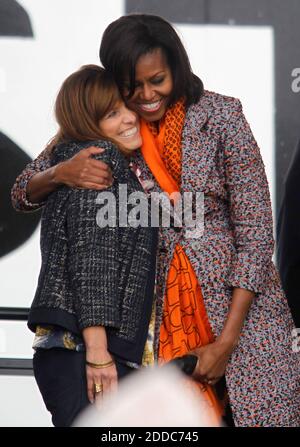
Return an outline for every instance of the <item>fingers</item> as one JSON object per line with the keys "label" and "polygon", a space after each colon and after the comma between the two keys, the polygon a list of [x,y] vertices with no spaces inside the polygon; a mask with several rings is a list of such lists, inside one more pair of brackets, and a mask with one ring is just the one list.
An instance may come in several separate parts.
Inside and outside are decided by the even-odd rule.
{"label": "fingers", "polygon": [[111,171],[110,167],[100,160],[89,159],[87,160],[81,161],[82,163],[82,171],[84,172],[88,172],[89,175],[94,175],[98,177],[102,177],[108,180],[111,176]]}
{"label": "fingers", "polygon": [[[94,394],[96,406],[97,408],[101,408],[102,403],[104,395],[104,386],[103,382],[100,384],[94,385]],[[100,387],[101,389],[101,391],[97,391],[97,387]]]}
{"label": "fingers", "polygon": [[89,172],[87,169],[87,171],[82,173],[79,177],[78,179],[78,183],[93,183],[99,186],[105,186],[107,187],[111,185],[111,182],[109,181],[107,176],[103,177],[102,176],[102,170],[98,175],[93,172]]}
{"label": "fingers", "polygon": [[103,161],[95,159],[96,158],[90,158],[91,155],[95,155],[101,153],[103,153],[105,150],[101,148],[95,147],[89,147],[91,148],[84,149],[74,156],[80,158],[88,159],[88,161],[90,168],[94,168],[97,170],[101,170],[103,171],[102,176],[107,176],[108,180],[111,175],[111,170],[108,164]]}
{"label": "fingers", "polygon": [[208,385],[213,386],[216,384],[219,379],[217,378],[210,378],[212,379],[208,379],[207,382]]}
{"label": "fingers", "polygon": [[110,376],[106,376],[108,377],[103,376],[105,377],[102,377],[102,381],[103,389],[102,396],[105,397],[106,397],[111,394],[112,390],[111,384],[112,380],[115,380]]}
{"label": "fingers", "polygon": [[89,367],[86,368],[87,386],[87,392],[89,401],[93,404],[96,398],[100,398],[103,392],[103,385],[101,375],[97,374],[94,374],[94,371]]}
{"label": "fingers", "polygon": [[221,377],[203,377],[202,380],[199,380],[203,383],[207,384],[211,386],[213,386],[219,381]]}
{"label": "fingers", "polygon": [[64,184],[73,187],[88,189],[97,189],[99,190],[107,188],[113,184],[113,179],[110,167],[104,162],[90,157],[91,155],[102,152],[105,150],[97,147],[91,147],[82,150],[69,159],[57,165],[56,170],[56,182]]}
{"label": "fingers", "polygon": [[80,188],[91,189],[107,189],[107,188],[112,186],[113,182],[112,177],[111,177],[102,171],[102,170],[98,172],[93,170],[90,171],[88,167],[86,169],[82,171],[78,177],[76,182],[76,186]]}
{"label": "fingers", "polygon": [[99,169],[103,171],[109,177],[111,170],[108,164],[101,160],[98,160],[94,158],[90,158],[91,155],[93,155],[104,152],[104,149],[96,147],[92,147],[90,148],[84,149],[74,156],[74,158],[81,159],[88,159],[89,166],[94,168],[97,170]]}
{"label": "fingers", "polygon": [[85,149],[81,150],[81,155],[85,157],[88,157],[95,154],[103,153],[106,150],[100,147],[92,146]]}
{"label": "fingers", "polygon": [[85,167],[81,170],[79,175],[78,182],[87,182],[94,183],[100,185],[105,185],[109,186],[113,183],[113,179],[112,174],[109,168],[107,170],[101,169],[103,168],[98,168],[91,164],[90,160],[89,162],[86,162]]}
{"label": "fingers", "polygon": [[92,405],[94,401],[95,388],[94,390],[94,382],[93,377],[87,375],[87,389],[88,399]]}
{"label": "fingers", "polygon": [[93,159],[87,159],[89,160],[85,160],[85,167],[82,171],[87,171],[89,175],[94,175],[110,181],[112,178],[112,173],[110,168],[107,164],[102,161]]}
{"label": "fingers", "polygon": [[78,189],[89,189],[102,191],[103,190],[107,190],[109,187],[109,185],[101,185],[94,183],[87,182],[83,182],[79,185],[75,187]]}
{"label": "fingers", "polygon": [[104,175],[106,174],[109,178],[109,174],[111,170],[108,164],[107,164],[103,161],[92,158],[90,159],[89,160],[89,165],[97,170],[99,169],[100,170],[104,171],[103,174]]}
{"label": "fingers", "polygon": [[117,383],[117,372],[115,364],[110,367],[103,370],[102,377],[103,391],[103,395],[106,396],[116,389]]}
{"label": "fingers", "polygon": [[212,385],[212,386],[216,384],[219,379],[220,381],[221,375],[220,377],[215,375],[212,371],[210,372],[204,369],[199,358],[195,369],[192,375],[193,376],[195,380],[197,380],[202,383],[207,383],[208,385]]}
{"label": "fingers", "polygon": [[86,370],[87,374],[87,386],[88,398],[91,403],[95,402],[93,401],[101,402],[103,398],[116,391],[117,389],[118,382],[116,366],[112,365],[113,366],[103,369],[97,369],[87,366]]}

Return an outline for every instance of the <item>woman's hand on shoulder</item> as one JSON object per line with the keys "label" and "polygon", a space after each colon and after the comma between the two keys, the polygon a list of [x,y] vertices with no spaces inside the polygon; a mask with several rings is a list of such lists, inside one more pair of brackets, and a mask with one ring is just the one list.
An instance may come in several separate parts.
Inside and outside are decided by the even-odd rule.
{"label": "woman's hand on shoulder", "polygon": [[54,168],[54,181],[58,184],[64,184],[71,187],[86,189],[102,190],[111,186],[113,182],[113,179],[110,167],[101,160],[97,160],[90,156],[103,153],[104,149],[93,146],[92,145],[91,147],[83,149],[71,158],[58,164]]}

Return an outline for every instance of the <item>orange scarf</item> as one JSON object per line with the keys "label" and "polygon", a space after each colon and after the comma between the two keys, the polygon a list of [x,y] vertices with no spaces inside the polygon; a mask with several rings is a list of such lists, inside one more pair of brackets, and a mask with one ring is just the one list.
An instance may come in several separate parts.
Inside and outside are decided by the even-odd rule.
{"label": "orange scarf", "polygon": [[[168,274],[165,294],[163,320],[160,331],[159,356],[159,362],[164,363],[176,357],[183,356],[195,348],[212,342],[214,338],[206,312],[200,285],[191,264],[182,247],[177,244]],[[143,142],[141,150],[145,161],[156,179],[162,190],[170,194],[180,191],[182,162],[181,157],[181,138],[185,115],[184,100],[180,100],[166,112],[164,119],[160,124],[159,132],[152,124],[141,120],[141,131]],[[221,408],[212,386],[188,380],[186,382],[205,398],[212,413],[212,417],[217,426],[221,413]]]}

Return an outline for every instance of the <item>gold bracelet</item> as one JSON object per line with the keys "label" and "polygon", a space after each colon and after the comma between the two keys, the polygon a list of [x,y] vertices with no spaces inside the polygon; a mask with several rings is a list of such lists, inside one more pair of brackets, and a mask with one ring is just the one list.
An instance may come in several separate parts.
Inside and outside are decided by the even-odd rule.
{"label": "gold bracelet", "polygon": [[111,361],[104,363],[94,363],[86,361],[86,364],[91,367],[99,369],[106,368],[111,366],[115,363],[114,362],[112,359]]}

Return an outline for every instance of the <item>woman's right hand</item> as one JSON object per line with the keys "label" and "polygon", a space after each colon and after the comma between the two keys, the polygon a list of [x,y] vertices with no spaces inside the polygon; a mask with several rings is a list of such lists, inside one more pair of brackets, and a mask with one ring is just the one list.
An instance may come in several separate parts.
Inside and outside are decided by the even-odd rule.
{"label": "woman's right hand", "polygon": [[112,185],[113,181],[111,170],[107,164],[99,160],[97,160],[90,156],[104,152],[104,149],[92,146],[82,150],[68,160],[65,161],[58,164],[54,167],[54,178],[55,183],[68,185],[68,186],[77,188],[101,190],[105,189]]}

